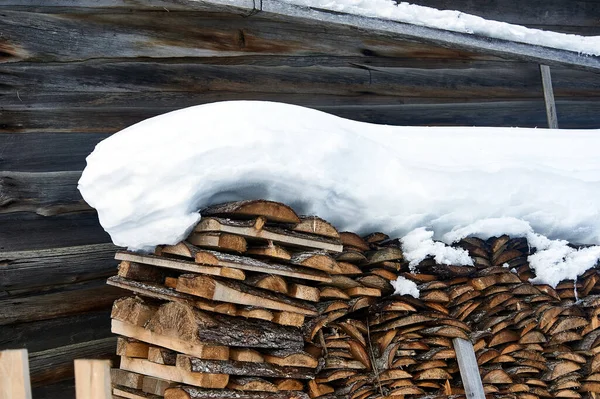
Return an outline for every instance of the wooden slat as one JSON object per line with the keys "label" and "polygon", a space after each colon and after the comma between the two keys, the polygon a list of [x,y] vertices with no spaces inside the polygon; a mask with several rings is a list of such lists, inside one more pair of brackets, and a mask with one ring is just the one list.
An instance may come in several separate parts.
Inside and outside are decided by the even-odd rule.
{"label": "wooden slat", "polygon": [[115,250],[118,248],[112,244],[94,244],[77,246],[35,250],[0,252],[0,258],[4,264],[0,269],[0,291],[22,292],[55,285],[67,284],[100,278],[105,278],[116,273],[116,263],[113,259]]}
{"label": "wooden slat", "polygon": [[33,213],[17,212],[19,213],[0,214],[0,251],[19,251],[39,249],[57,248],[82,245],[99,244],[111,242],[109,236],[99,224],[96,212],[82,212],[45,217]]}
{"label": "wooden slat", "polygon": [[110,362],[103,360],[75,359],[74,363],[75,371],[76,393],[76,399],[112,399],[110,372]]}
{"label": "wooden slat", "polygon": [[58,347],[43,351],[30,353],[30,363],[31,381],[34,386],[40,386],[73,377],[73,360],[81,358],[115,359],[116,337],[107,338]]}
{"label": "wooden slat", "polygon": [[540,71],[546,109],[548,123],[548,127],[552,129],[558,129],[558,122],[554,97],[550,67],[546,65],[540,65]]}
{"label": "wooden slat", "polygon": [[453,338],[453,344],[456,354],[457,361],[459,366],[461,378],[466,392],[467,398],[478,399],[485,399],[485,395],[475,353],[471,342],[460,338]]}
{"label": "wooden slat", "polygon": [[188,261],[176,259],[172,259],[150,255],[139,255],[134,253],[124,252],[116,252],[115,259],[120,260],[132,261],[144,264],[178,270],[224,277],[241,280],[245,280],[245,274],[242,270],[226,267],[217,267],[201,265]]}
{"label": "wooden slat", "polygon": [[225,388],[228,382],[228,375],[225,374],[211,373],[189,372],[175,366],[161,365],[150,362],[147,360],[121,357],[121,369],[130,371],[166,380],[178,382],[195,386],[209,388]]}
{"label": "wooden slat", "polygon": [[0,300],[0,326],[20,322],[29,322],[39,320],[45,320],[57,317],[66,316],[110,308],[112,302],[124,293],[119,289],[106,286],[104,279],[79,285],[75,284],[59,291],[6,299]]}
{"label": "wooden slat", "polygon": [[71,316],[61,317],[45,320],[0,326],[0,349],[17,348],[26,348],[33,353],[58,347],[111,337],[110,326],[110,311],[108,310],[78,314]]}
{"label": "wooden slat", "polygon": [[137,339],[141,341],[183,353],[203,359],[224,360],[229,359],[229,348],[225,346],[221,346],[212,344],[205,344],[187,340],[183,340],[173,336],[166,336],[155,333],[147,329],[117,320],[113,319],[111,322],[111,330],[113,333]]}
{"label": "wooden slat", "polygon": [[77,188],[77,182],[81,173],[77,171],[53,172],[40,173],[0,171],[0,192],[2,192],[2,201],[0,205],[0,213],[21,212],[33,212],[45,216],[49,216],[67,212],[88,211],[93,209],[84,202]]}
{"label": "wooden slat", "polygon": [[32,399],[29,371],[29,364],[27,350],[21,349],[19,350],[8,350],[0,352],[0,399]]}

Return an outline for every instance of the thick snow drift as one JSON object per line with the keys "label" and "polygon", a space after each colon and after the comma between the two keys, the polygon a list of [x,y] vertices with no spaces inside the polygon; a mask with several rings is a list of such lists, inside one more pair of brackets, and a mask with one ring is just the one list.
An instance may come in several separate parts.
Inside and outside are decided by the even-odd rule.
{"label": "thick snow drift", "polygon": [[[600,131],[499,128],[438,128],[382,126],[347,120],[314,110],[280,103],[240,101],[216,103],[188,108],[152,118],[125,129],[100,143],[87,159],[87,166],[79,182],[79,188],[85,200],[98,210],[100,222],[116,244],[138,250],[148,250],[158,244],[174,244],[184,238],[200,217],[198,209],[207,205],[231,200],[264,198],[287,203],[303,214],[314,214],[329,220],[340,229],[365,233],[377,230],[400,237],[416,228],[426,227],[448,243],[477,230],[473,223],[490,218],[514,218],[524,221],[530,231],[578,243],[600,244]],[[412,239],[417,242],[422,241],[435,250],[431,235],[420,229]],[[511,234],[510,224],[504,223],[500,232]],[[518,231],[525,235],[523,226],[516,226]]]}
{"label": "thick snow drift", "polygon": [[489,20],[473,15],[454,10],[443,10],[402,2],[398,4],[391,0],[281,0],[287,3],[368,17],[390,20],[433,28],[506,40],[577,52],[590,55],[600,55],[600,36],[582,36],[528,28],[521,26],[498,21]]}

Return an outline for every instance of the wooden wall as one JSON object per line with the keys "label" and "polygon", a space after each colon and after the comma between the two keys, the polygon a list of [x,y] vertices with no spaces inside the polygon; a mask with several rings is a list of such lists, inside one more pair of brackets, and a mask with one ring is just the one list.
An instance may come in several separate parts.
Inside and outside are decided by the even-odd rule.
{"label": "wooden wall", "polygon": [[[0,310],[0,348],[29,347],[36,398],[72,397],[72,358],[88,356],[110,357],[116,344],[109,331],[109,307],[120,292],[103,284],[106,277],[115,271],[114,247],[98,223],[96,214],[82,200],[76,187],[86,157],[98,142],[130,124],[174,109],[221,100],[250,99],[281,101],[312,107],[353,119],[385,124],[442,125],[545,126],[545,114],[538,66],[412,42],[400,42],[352,29],[284,20],[260,13],[249,18],[224,11],[208,12],[201,3],[185,1],[67,0],[0,0]],[[600,128],[600,75],[566,68],[552,68],[560,127],[567,128]],[[564,30],[580,25],[585,29],[597,26],[597,19],[588,18],[587,10],[599,10],[594,2],[579,1],[576,8],[566,1],[554,0],[542,3],[556,11],[548,26],[564,25],[565,15],[578,18]],[[444,0],[421,1],[438,7]],[[529,22],[540,24],[532,13]],[[517,6],[519,0],[503,1]],[[477,7],[473,0],[464,6]]]}

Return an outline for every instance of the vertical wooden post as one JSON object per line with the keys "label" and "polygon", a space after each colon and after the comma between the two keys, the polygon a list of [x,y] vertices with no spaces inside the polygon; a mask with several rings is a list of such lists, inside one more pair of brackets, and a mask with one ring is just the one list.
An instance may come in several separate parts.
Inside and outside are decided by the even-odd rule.
{"label": "vertical wooden post", "polygon": [[106,360],[98,360],[78,359],[74,360],[76,392],[76,399],[112,399],[110,376],[110,361]]}
{"label": "vertical wooden post", "polygon": [[485,394],[473,346],[471,342],[460,338],[454,338],[453,343],[462,381],[467,399],[485,399]]}
{"label": "vertical wooden post", "polygon": [[29,370],[28,354],[26,349],[18,350],[7,350],[0,352],[0,399],[32,399]]}
{"label": "vertical wooden post", "polygon": [[551,78],[550,67],[546,65],[540,65],[540,70],[542,81],[545,102],[548,125],[549,128],[554,129],[558,129],[558,125],[556,107],[553,92],[552,82]]}

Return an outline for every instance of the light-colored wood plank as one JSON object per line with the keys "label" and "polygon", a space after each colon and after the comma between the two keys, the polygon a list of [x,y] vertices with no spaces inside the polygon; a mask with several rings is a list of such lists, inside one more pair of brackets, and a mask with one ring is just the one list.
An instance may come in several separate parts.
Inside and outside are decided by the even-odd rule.
{"label": "light-colored wood plank", "polygon": [[557,116],[556,107],[553,90],[552,83],[550,68],[548,65],[540,65],[540,71],[542,82],[547,117],[548,127],[552,129],[558,129],[558,123]]}
{"label": "light-colored wood plank", "polygon": [[112,399],[110,373],[110,360],[75,359],[74,362],[76,399]]}
{"label": "light-colored wood plank", "polygon": [[179,292],[198,296],[206,299],[244,305],[253,306],[270,309],[294,312],[310,316],[315,316],[318,314],[315,308],[308,303],[304,303],[299,300],[292,299],[267,291],[257,289],[240,284],[231,284],[231,281],[213,279],[207,276],[197,275],[183,275],[179,277],[176,289]]}
{"label": "light-colored wood plank", "polygon": [[229,380],[229,376],[225,374],[217,374],[190,372],[174,366],[162,365],[153,363],[147,360],[121,357],[121,369],[127,370],[157,378],[205,388],[225,388]]}
{"label": "light-colored wood plank", "polygon": [[0,352],[0,399],[32,399],[29,371],[29,363],[27,350],[23,349],[17,350],[7,350]]}
{"label": "light-colored wood plank", "polygon": [[144,328],[113,319],[111,323],[111,330],[113,333],[132,338],[155,345],[173,350],[177,352],[188,354],[202,359],[223,360],[229,359],[229,349],[227,346],[204,344],[158,334]]}
{"label": "light-colored wood plank", "polygon": [[220,267],[201,265],[191,261],[171,259],[152,255],[141,255],[122,251],[120,251],[115,254],[115,259],[135,262],[148,265],[178,270],[217,276],[240,280],[245,280],[245,275],[242,270],[234,269],[227,267]]}
{"label": "light-colored wood plank", "polygon": [[465,391],[466,397],[469,399],[485,399],[485,395],[475,353],[471,342],[460,338],[453,338],[453,345],[455,350],[461,377]]}

